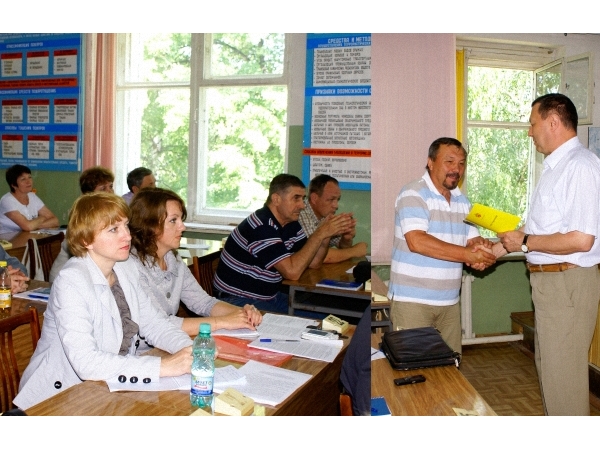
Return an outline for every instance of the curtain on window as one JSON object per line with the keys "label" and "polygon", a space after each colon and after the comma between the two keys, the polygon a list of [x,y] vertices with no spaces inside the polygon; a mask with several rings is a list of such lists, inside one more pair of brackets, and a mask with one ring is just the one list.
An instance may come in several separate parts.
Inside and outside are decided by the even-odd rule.
{"label": "curtain on window", "polygon": [[114,171],[113,153],[114,145],[114,117],[115,95],[116,51],[116,34],[86,34],[86,73],[84,127],[83,170],[98,164]]}

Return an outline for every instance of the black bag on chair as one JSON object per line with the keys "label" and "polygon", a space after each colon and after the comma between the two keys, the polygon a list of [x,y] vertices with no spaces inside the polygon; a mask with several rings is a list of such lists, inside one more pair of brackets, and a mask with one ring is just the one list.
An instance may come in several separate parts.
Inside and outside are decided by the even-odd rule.
{"label": "black bag on chair", "polygon": [[397,370],[406,370],[439,366],[448,365],[455,365],[459,367],[461,356],[459,353],[455,352],[446,344],[438,330],[433,327],[421,327],[423,328],[406,329],[384,333],[381,344],[381,348],[393,368]]}

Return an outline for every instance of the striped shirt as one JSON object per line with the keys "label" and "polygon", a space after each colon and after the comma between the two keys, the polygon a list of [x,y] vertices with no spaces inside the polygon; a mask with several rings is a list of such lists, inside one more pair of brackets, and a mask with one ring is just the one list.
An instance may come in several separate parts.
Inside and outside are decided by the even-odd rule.
{"label": "striped shirt", "polygon": [[450,204],[436,189],[427,171],[421,179],[411,182],[402,189],[396,200],[395,232],[388,297],[394,300],[441,306],[455,305],[459,300],[463,264],[434,258],[411,252],[404,237],[410,231],[421,230],[443,241],[465,247],[468,240],[480,235],[476,228],[463,222],[471,207],[470,203],[458,188],[452,190]]}
{"label": "striped shirt", "polygon": [[[311,206],[307,199],[305,201],[305,208],[300,213],[299,218],[299,222],[304,230],[305,233],[308,237],[312,235],[318,227],[322,221],[327,218],[318,219]],[[337,235],[330,238],[329,247],[339,247],[339,243],[341,239],[342,235]]]}
{"label": "striped shirt", "polygon": [[289,257],[302,248],[307,238],[299,222],[293,221],[282,227],[266,205],[249,216],[236,227],[227,239],[221,255],[213,284],[218,290],[231,295],[266,301],[273,299],[279,291],[283,279],[281,274],[273,267],[279,262]]}

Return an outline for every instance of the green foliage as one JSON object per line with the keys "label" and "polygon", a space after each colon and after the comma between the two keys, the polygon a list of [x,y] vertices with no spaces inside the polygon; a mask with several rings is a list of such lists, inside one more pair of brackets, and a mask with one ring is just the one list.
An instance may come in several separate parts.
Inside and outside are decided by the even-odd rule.
{"label": "green foliage", "polygon": [[[206,98],[206,104],[200,108],[206,112],[206,130],[200,133],[202,143],[207,146],[206,161],[200,160],[199,173],[203,174],[197,189],[201,190],[204,181],[206,194],[204,208],[251,210],[259,207],[265,202],[269,183],[273,176],[283,171],[286,134],[287,87],[283,86],[232,86],[224,87],[206,88],[200,98]],[[197,191],[188,192],[188,151],[199,151],[189,148],[189,90],[171,89],[147,90],[147,102],[142,115],[141,164],[153,170],[160,186],[170,188],[185,198],[189,195],[198,195]],[[211,77],[252,77],[283,73],[284,34],[220,34],[213,34],[211,49]],[[186,34],[155,35],[144,42],[144,58],[157,76],[148,77],[154,79],[170,74],[176,79],[190,67],[191,49],[191,36]]]}
{"label": "green foliage", "polygon": [[[533,76],[531,71],[524,71],[475,67],[470,66],[468,84],[468,120],[499,122],[492,126],[468,126],[468,158],[467,179],[468,195],[471,203],[479,203],[523,217],[527,208],[530,140],[527,134],[529,116],[531,109]],[[499,126],[503,122],[509,123],[522,122],[523,126]],[[491,232],[480,230],[483,235],[492,236]]]}

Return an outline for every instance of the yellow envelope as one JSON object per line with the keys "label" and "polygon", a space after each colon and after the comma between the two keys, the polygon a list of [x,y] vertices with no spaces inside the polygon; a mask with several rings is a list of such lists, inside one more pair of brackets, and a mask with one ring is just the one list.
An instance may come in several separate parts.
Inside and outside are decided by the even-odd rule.
{"label": "yellow envelope", "polygon": [[496,233],[500,233],[515,230],[522,218],[484,205],[475,203],[465,220],[467,222],[483,227]]}

